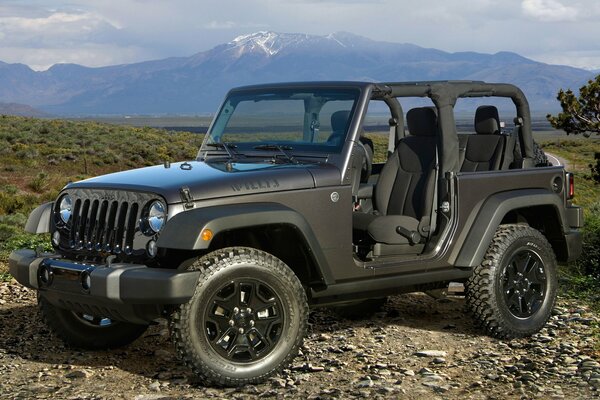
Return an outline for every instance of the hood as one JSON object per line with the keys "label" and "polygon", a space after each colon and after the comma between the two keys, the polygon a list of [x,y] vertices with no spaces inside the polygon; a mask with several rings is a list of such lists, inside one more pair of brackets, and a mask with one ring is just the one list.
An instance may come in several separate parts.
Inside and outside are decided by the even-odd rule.
{"label": "hood", "polygon": [[[174,163],[167,167],[163,165],[142,168],[104,175],[69,184],[66,188],[95,188],[138,191],[155,193],[164,197],[169,204],[181,202],[180,188],[188,187],[192,196],[195,200],[280,191],[303,189],[315,187],[315,178],[313,174],[320,169],[327,170],[327,176],[336,175],[339,183],[339,171],[331,165],[296,164],[248,163],[207,162],[195,161]],[[332,174],[332,167],[336,170],[337,174]]]}

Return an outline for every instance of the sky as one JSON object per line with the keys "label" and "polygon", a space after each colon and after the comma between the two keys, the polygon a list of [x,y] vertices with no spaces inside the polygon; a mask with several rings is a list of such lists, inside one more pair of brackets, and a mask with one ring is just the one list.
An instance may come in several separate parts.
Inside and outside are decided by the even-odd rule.
{"label": "sky", "polygon": [[237,36],[265,30],[279,32],[325,35],[335,32],[345,31],[382,41],[405,43],[452,52],[469,51],[488,53],[511,51],[542,62],[575,66],[588,69],[600,69],[600,1],[596,0],[289,0],[106,0],[99,1],[79,0],[0,0],[0,61],[11,63],[24,63],[37,70],[44,70],[56,63],[74,63],[90,66],[101,66],[136,62],[178,56],[188,56],[230,41]]}

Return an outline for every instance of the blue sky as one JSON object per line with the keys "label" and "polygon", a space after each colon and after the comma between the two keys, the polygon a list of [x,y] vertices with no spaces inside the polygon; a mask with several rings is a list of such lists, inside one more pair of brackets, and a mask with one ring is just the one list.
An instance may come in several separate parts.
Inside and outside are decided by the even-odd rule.
{"label": "blue sky", "polygon": [[413,44],[449,51],[473,51],[489,53],[512,51],[540,61],[600,70],[600,2],[596,0],[449,0],[231,0],[204,1],[196,0],[106,0],[99,1],[69,0],[1,0],[0,5],[0,61],[26,64],[38,70],[47,68],[53,64],[69,62],[92,66],[99,66],[126,63],[177,56],[188,56],[231,40],[236,36],[262,30],[323,35],[339,31],[346,31],[378,40]]}

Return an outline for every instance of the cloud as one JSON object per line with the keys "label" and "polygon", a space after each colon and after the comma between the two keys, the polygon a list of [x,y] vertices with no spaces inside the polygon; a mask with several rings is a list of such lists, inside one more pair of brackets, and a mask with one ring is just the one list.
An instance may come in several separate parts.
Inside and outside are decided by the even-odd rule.
{"label": "cloud", "polygon": [[74,12],[54,11],[42,16],[29,17],[23,16],[0,16],[0,34],[3,38],[3,46],[18,45],[32,48],[49,46],[67,46],[74,41],[79,42],[85,41],[94,42],[102,42],[102,37],[105,37],[107,33],[120,30],[119,24],[111,21],[94,12]]}
{"label": "cloud", "polygon": [[12,63],[23,63],[35,70],[40,71],[45,70],[56,64],[71,63],[94,67],[127,63],[132,63],[148,57],[144,50],[136,47],[124,47],[111,45],[93,44],[83,44],[76,47],[69,48],[51,47],[40,48],[33,51],[29,49],[21,47],[3,47],[2,51],[5,55],[0,57],[1,61]]}
{"label": "cloud", "polygon": [[577,9],[570,6],[566,6],[555,0],[523,0],[521,7],[524,14],[525,15],[534,19],[547,22],[575,21],[577,18],[579,13]]}
{"label": "cloud", "polygon": [[206,29],[212,30],[225,29],[231,29],[236,27],[237,25],[235,22],[231,21],[214,21],[214,20],[204,24],[203,27]]}
{"label": "cloud", "polygon": [[[595,0],[456,0],[443,2],[436,0],[230,0],[216,2],[192,0],[106,0],[92,2],[88,0],[0,0],[0,57],[1,61],[32,63],[40,68],[59,61],[76,62],[94,66],[190,55],[230,41],[237,36],[264,30],[325,35],[339,31],[346,31],[381,41],[409,43],[449,51],[475,51],[489,53],[506,50],[527,56],[572,51],[586,51],[598,49],[597,40],[600,35],[600,2]],[[582,53],[573,53],[574,57],[583,57],[581,64],[575,59],[569,63],[574,65],[597,64]]]}

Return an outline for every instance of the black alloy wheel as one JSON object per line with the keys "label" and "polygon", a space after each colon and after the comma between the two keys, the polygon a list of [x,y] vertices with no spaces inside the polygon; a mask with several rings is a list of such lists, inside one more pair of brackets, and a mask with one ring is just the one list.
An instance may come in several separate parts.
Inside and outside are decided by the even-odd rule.
{"label": "black alloy wheel", "polygon": [[505,266],[502,272],[501,279],[502,290],[504,294],[504,300],[509,310],[515,317],[522,318],[527,318],[535,314],[541,307],[545,299],[547,284],[548,283],[544,265],[540,257],[533,251],[524,249],[514,254],[512,258]]}
{"label": "black alloy wheel", "polygon": [[286,316],[279,297],[275,290],[263,282],[250,278],[236,278],[222,287],[210,300],[203,319],[201,323],[212,346],[223,358],[236,362],[252,362],[264,358],[277,344],[281,336],[282,329],[286,321]]}

